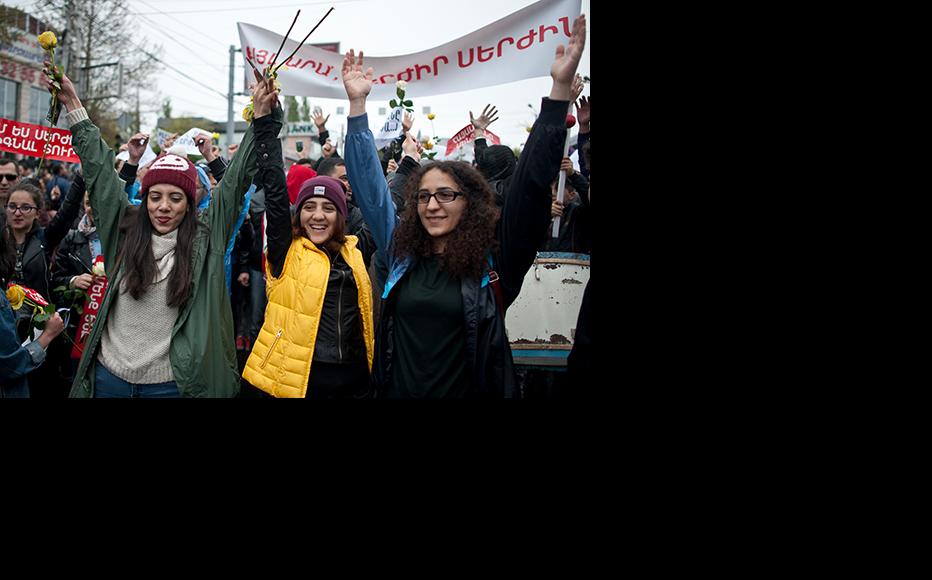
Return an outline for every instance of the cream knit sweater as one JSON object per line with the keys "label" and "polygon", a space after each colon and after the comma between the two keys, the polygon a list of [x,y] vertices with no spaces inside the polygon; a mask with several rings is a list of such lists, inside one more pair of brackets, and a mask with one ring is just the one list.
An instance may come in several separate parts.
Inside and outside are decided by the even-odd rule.
{"label": "cream knit sweater", "polygon": [[109,310],[106,328],[103,335],[98,360],[113,374],[132,384],[149,384],[173,381],[174,377],[169,356],[172,330],[180,309],[166,306],[168,279],[174,264],[178,229],[161,236],[152,234],[152,248],[158,270],[154,283],[136,300],[122,286]]}

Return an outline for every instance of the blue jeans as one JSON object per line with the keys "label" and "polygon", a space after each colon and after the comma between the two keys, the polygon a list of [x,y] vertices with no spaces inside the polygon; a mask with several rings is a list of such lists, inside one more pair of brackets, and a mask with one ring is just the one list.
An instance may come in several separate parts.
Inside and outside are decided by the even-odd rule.
{"label": "blue jeans", "polygon": [[132,384],[114,375],[103,365],[97,360],[95,371],[95,398],[179,398],[180,394],[175,381],[150,384]]}

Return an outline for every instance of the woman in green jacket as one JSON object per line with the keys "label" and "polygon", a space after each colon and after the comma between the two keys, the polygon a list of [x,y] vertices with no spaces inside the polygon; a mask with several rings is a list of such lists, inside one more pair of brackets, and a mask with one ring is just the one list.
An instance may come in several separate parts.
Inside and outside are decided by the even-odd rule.
{"label": "woman in green jacket", "polygon": [[[72,386],[71,397],[232,397],[240,390],[235,356],[231,308],[225,282],[224,255],[246,192],[260,163],[268,162],[268,146],[275,141],[281,127],[282,112],[270,82],[260,82],[253,91],[255,116],[209,207],[198,215],[194,201],[197,180],[195,168],[186,157],[166,153],[153,162],[142,183],[140,211],[124,231],[119,226],[129,205],[121,181],[114,170],[114,154],[89,119],[70,80],[64,76],[58,96],[66,110],[73,137],[73,147],[80,158],[107,269],[108,284]],[[149,136],[139,133],[131,139],[131,147],[143,149]],[[51,88],[46,62],[47,85]]]}

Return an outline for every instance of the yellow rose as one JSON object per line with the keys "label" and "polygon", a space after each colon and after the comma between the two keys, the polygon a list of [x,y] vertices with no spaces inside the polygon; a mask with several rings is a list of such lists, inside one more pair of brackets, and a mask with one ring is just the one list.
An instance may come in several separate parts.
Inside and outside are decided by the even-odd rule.
{"label": "yellow rose", "polygon": [[220,138],[220,134],[216,132],[212,133],[212,138],[215,140],[219,140]]}
{"label": "yellow rose", "polygon": [[25,293],[21,286],[17,285],[13,285],[7,289],[6,296],[13,310],[18,310],[22,305],[25,298]]}
{"label": "yellow rose", "polygon": [[434,145],[433,141],[429,140],[423,144],[423,148],[427,150],[429,150],[433,149]]}
{"label": "yellow rose", "polygon": [[254,115],[254,110],[253,103],[250,102],[247,106],[243,109],[242,116],[244,120],[250,123],[253,121]]}
{"label": "yellow rose", "polygon": [[49,51],[57,47],[57,38],[55,34],[51,31],[46,31],[38,36],[38,41],[40,45],[44,50]]}
{"label": "yellow rose", "polygon": [[436,116],[434,113],[429,113],[427,116],[429,120],[434,120]]}

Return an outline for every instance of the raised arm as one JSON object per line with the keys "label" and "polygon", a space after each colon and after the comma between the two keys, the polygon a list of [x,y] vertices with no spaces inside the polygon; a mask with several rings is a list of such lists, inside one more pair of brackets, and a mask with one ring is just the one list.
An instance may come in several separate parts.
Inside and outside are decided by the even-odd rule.
{"label": "raised arm", "polygon": [[[119,222],[128,201],[123,189],[123,185],[114,169],[114,153],[107,143],[101,138],[99,129],[90,121],[71,80],[63,74],[58,98],[67,111],[66,120],[70,126],[73,136],[73,146],[81,161],[86,187],[90,194],[90,200],[106,263],[111,264],[115,262],[119,232]],[[47,61],[44,69],[47,88],[51,91],[52,81],[48,71],[50,65]]]}
{"label": "raised arm", "polygon": [[45,230],[45,251],[50,256],[56,249],[61,241],[67,234],[78,215],[83,202],[83,198],[86,190],[84,180],[80,175],[76,175],[74,180],[58,211]]}
{"label": "raised arm", "polygon": [[373,68],[363,71],[363,52],[357,59],[352,48],[345,56],[342,69],[344,85],[350,104],[347,138],[344,151],[349,178],[354,194],[354,199],[362,212],[378,249],[384,253],[389,247],[397,220],[388,185],[384,177],[372,134],[368,127],[368,119],[365,108],[367,97],[372,88]]}
{"label": "raised arm", "polygon": [[234,233],[234,227],[240,212],[244,195],[249,188],[257,171],[257,158],[265,161],[281,163],[281,152],[278,137],[282,125],[283,113],[278,101],[276,90],[267,82],[257,83],[253,90],[254,119],[228,167],[207,210],[207,218],[212,227],[220,229],[224,248]]}
{"label": "raised arm", "polygon": [[502,216],[499,223],[500,265],[498,272],[502,280],[506,304],[510,304],[518,295],[525,275],[536,255],[537,247],[551,218],[550,185],[559,170],[566,136],[565,122],[575,73],[585,44],[586,28],[585,14],[574,20],[572,37],[567,47],[559,45],[551,68],[552,86],[550,97],[543,99],[540,113],[532,129],[514,172],[510,189],[506,196]]}

